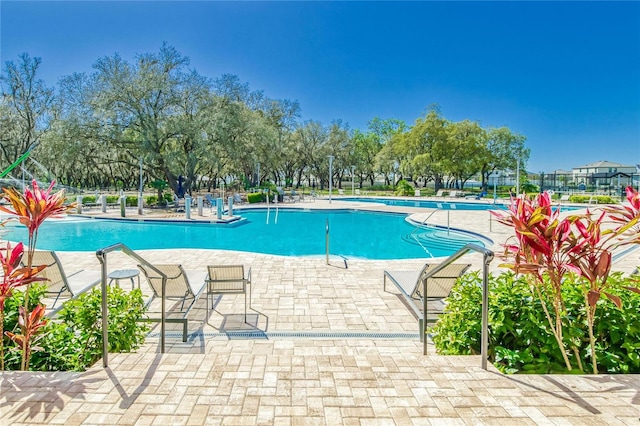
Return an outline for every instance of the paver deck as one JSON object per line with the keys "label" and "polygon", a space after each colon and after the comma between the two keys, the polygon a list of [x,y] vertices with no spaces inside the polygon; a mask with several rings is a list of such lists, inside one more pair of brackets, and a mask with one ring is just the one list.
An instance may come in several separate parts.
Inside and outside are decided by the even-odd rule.
{"label": "paver deck", "polygon": [[[485,371],[478,356],[439,356],[429,344],[429,355],[424,356],[417,332],[417,322],[398,294],[382,291],[382,269],[417,268],[425,259],[386,261],[348,260],[348,269],[338,257],[326,265],[324,257],[286,257],[215,250],[142,250],[137,252],[152,263],[182,263],[185,269],[203,269],[208,264],[244,264],[252,268],[253,287],[252,311],[247,325],[242,322],[243,295],[225,295],[210,316],[206,317],[205,297],[200,299],[190,316],[190,339],[183,344],[179,330],[170,324],[165,354],[160,354],[157,327],[137,354],[109,354],[107,369],[99,362],[84,373],[38,373],[4,372],[0,377],[0,424],[25,425],[39,424],[188,425],[315,425],[388,425],[475,424],[640,425],[640,376],[632,375],[571,376],[567,375],[503,375],[491,366]],[[490,220],[487,212],[452,211],[449,218],[451,225],[484,234],[500,244],[510,232]],[[87,269],[100,268],[94,253],[60,252],[61,262]],[[615,268],[629,273],[640,263],[637,251],[617,262]],[[120,269],[136,265],[121,253],[109,254],[109,263]],[[481,256],[469,255],[467,260],[480,269]]]}

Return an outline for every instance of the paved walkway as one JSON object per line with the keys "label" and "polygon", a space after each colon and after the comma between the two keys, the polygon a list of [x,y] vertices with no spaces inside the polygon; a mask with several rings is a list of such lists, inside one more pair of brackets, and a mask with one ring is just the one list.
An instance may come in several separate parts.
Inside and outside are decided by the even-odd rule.
{"label": "paved walkway", "polygon": [[[226,295],[208,317],[203,297],[190,315],[190,339],[183,344],[178,329],[169,324],[166,353],[160,354],[157,328],[137,354],[110,354],[107,369],[100,362],[84,373],[35,373],[5,372],[0,377],[0,424],[40,424],[195,425],[217,424],[230,425],[320,425],[505,424],[640,425],[640,376],[503,375],[490,366],[487,372],[480,368],[481,360],[476,356],[447,357],[436,355],[432,344],[424,357],[415,319],[395,291],[382,290],[382,269],[416,268],[425,260],[376,261],[350,260],[347,268],[338,257],[326,265],[323,257],[303,258],[208,250],[150,250],[137,252],[151,262],[182,263],[186,269],[200,270],[212,263],[233,264],[242,263],[252,268],[253,302],[248,326],[242,322],[243,295]],[[451,211],[449,219],[452,226],[469,229],[502,242],[509,232],[490,222],[487,212]],[[100,268],[93,253],[60,252],[62,263],[90,269]],[[629,273],[640,261],[637,251],[618,261],[615,268]],[[109,255],[109,263],[120,268],[136,265],[120,252]],[[482,259],[477,255],[468,255],[468,259],[478,270]]]}

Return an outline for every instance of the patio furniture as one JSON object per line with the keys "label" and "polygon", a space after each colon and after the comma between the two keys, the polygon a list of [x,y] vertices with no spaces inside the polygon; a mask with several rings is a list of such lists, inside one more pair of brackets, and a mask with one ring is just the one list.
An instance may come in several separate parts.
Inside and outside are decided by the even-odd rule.
{"label": "patio furniture", "polygon": [[121,270],[116,270],[109,273],[106,277],[110,280],[109,283],[110,284],[114,281],[119,288],[120,286],[120,280],[127,279],[131,279],[131,285],[132,291],[135,287],[135,283],[134,280],[137,276],[138,288],[140,288],[140,277],[139,279],[140,271],[137,269],[123,269]]}
{"label": "patio furniture", "polygon": [[[205,279],[206,274],[197,272],[191,272],[187,273],[180,264],[154,264],[154,268],[166,275],[165,294],[165,299],[177,301],[166,313],[178,316],[171,318],[167,318],[165,322],[181,323],[183,326],[183,342],[187,341],[188,319],[188,315],[201,294],[205,286]],[[162,285],[163,277],[151,269],[138,264],[138,267],[144,274],[153,292],[151,299],[147,302],[147,306],[150,306],[154,299],[162,297]],[[161,318],[146,318],[145,321],[159,322]],[[177,308],[177,302],[181,303]]]}
{"label": "patio furniture", "polygon": [[[418,319],[420,325],[424,318],[423,307],[423,296],[422,294],[424,277],[432,265],[427,263],[420,270],[406,271],[392,271],[384,270],[383,281],[383,290],[386,291],[387,283],[388,280],[394,284],[404,298],[408,307],[412,309]],[[427,295],[428,311],[440,314],[444,305],[444,299],[448,297],[454,284],[459,277],[464,274],[471,265],[469,264],[450,264],[427,281]]]}
{"label": "patio furniture", "polygon": [[[79,270],[70,274],[66,274],[58,257],[54,251],[34,251],[32,262],[32,266],[44,265],[48,266],[37,275],[48,279],[44,282],[47,286],[45,296],[55,297],[53,304],[49,307],[53,310],[49,314],[57,312],[60,308],[54,309],[57,302],[61,297],[71,299],[91,289],[99,283],[102,275],[97,271],[91,271]],[[27,264],[27,252],[23,256],[23,264]]]}
{"label": "patio furniture", "polygon": [[245,304],[244,309],[245,323],[247,316],[247,302],[250,309],[251,307],[251,268],[249,268],[246,277],[243,265],[208,265],[208,276],[206,280],[207,284],[207,311],[209,308],[209,295],[234,294],[244,294]]}

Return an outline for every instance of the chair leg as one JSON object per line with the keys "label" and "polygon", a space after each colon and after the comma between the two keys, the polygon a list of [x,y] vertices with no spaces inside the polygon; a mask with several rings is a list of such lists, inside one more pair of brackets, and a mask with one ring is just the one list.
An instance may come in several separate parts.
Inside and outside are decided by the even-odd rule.
{"label": "chair leg", "polygon": [[205,318],[205,322],[207,322],[209,318],[209,311],[210,313],[209,304],[209,293],[207,290],[206,299],[206,303]]}
{"label": "chair leg", "polygon": [[244,295],[245,297],[245,301],[244,318],[244,322],[247,323],[247,293],[246,290]]}

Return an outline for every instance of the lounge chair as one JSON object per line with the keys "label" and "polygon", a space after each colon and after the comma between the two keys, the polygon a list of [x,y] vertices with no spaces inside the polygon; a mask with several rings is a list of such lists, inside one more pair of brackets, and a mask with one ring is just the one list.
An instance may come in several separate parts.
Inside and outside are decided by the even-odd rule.
{"label": "lounge chair", "polygon": [[[187,341],[188,315],[191,310],[200,296],[205,286],[206,273],[191,272],[187,273],[180,264],[153,264],[155,268],[166,275],[165,299],[180,302],[179,308],[174,306],[167,311],[167,314],[178,315],[178,318],[166,318],[167,322],[181,323],[183,326],[183,341]],[[153,292],[151,299],[147,303],[147,307],[151,304],[155,298],[161,298],[162,294],[162,276],[151,269],[138,264],[138,267],[144,274]],[[157,322],[159,318],[148,318],[145,320]]]}
{"label": "lounge chair", "polygon": [[434,197],[437,198],[444,198],[445,191],[441,189],[437,191]]}
{"label": "lounge chair", "polygon": [[242,201],[241,197],[239,193],[235,193],[233,197],[233,200],[234,204],[242,204]]}
{"label": "lounge chair", "polygon": [[[32,261],[32,265],[36,266],[41,265],[48,265],[38,275],[49,279],[43,282],[47,285],[45,296],[50,297],[55,297],[53,304],[49,307],[53,313],[61,308],[54,309],[57,302],[61,297],[69,299],[75,298],[79,295],[91,289],[99,283],[101,279],[101,273],[98,271],[90,271],[80,270],[70,274],[66,275],[58,256],[52,251],[34,251]],[[27,252],[23,257],[23,263],[27,264]]]}
{"label": "lounge chair", "polygon": [[[423,311],[423,301],[422,294],[424,277],[427,273],[430,267],[435,265],[425,264],[422,269],[411,271],[384,271],[383,282],[383,288],[386,292],[387,280],[391,281],[400,291],[402,296],[406,299],[408,306],[413,310],[417,317],[420,325],[424,318]],[[437,314],[441,313],[444,305],[444,299],[449,296],[452,288],[458,278],[467,271],[471,264],[450,264],[434,276],[427,280],[427,291],[428,313],[432,312]]]}
{"label": "lounge chair", "polygon": [[207,311],[209,308],[209,295],[222,294],[244,294],[245,301],[244,314],[246,323],[247,317],[247,302],[250,309],[251,307],[251,267],[245,277],[243,265],[208,265],[208,276],[206,280],[207,284]]}

